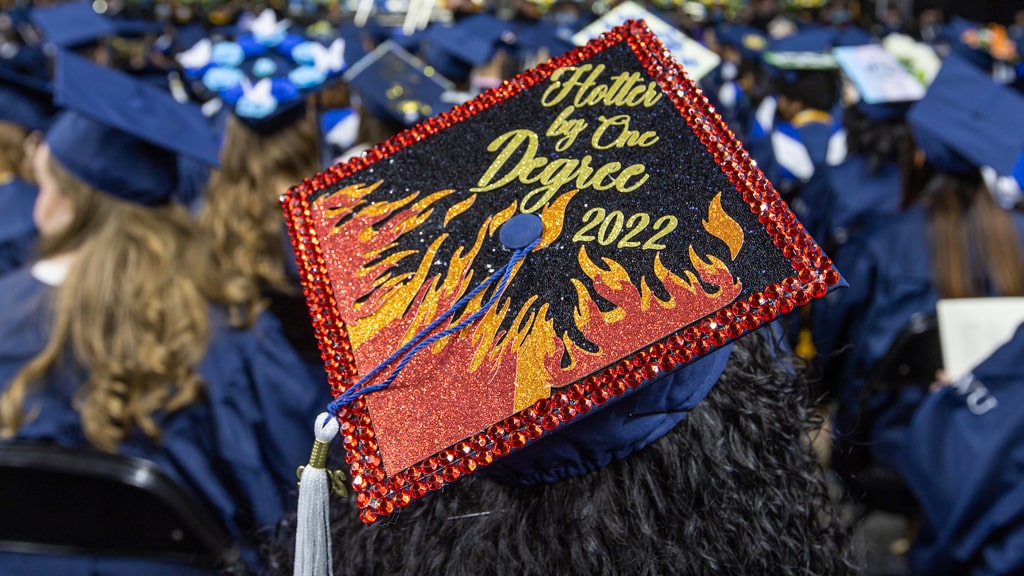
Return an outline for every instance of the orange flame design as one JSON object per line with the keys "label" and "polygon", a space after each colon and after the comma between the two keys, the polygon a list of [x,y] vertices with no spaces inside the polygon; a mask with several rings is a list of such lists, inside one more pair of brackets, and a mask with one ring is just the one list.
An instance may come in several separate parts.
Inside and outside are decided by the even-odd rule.
{"label": "orange flame design", "polygon": [[[564,386],[724,306],[742,291],[726,265],[710,254],[701,259],[690,246],[690,260],[698,275],[686,270],[681,278],[671,272],[655,257],[654,273],[671,297],[660,301],[644,281],[638,289],[620,264],[608,258],[593,263],[581,245],[577,260],[597,293],[617,307],[602,313],[581,281],[573,279],[577,294],[575,322],[586,338],[600,347],[594,354],[557,335],[547,303],[538,303],[536,296],[514,311],[508,299],[492,307],[473,325],[434,343],[430,350],[414,355],[389,388],[366,396],[385,470],[399,471],[550,395],[550,388]],[[421,250],[409,249],[383,256],[403,236],[422,224],[432,213],[436,203],[454,192],[446,189],[423,197],[417,191],[392,202],[365,203],[364,198],[378,187],[380,182],[370,185],[355,184],[314,203],[312,217],[319,227],[333,221],[339,224],[317,232],[330,265],[356,274],[331,274],[338,307],[347,326],[359,372],[366,373],[407,342],[483,279],[473,278],[472,265],[486,240],[519,210],[515,202],[480,224],[473,244],[455,249],[443,279],[427,274],[449,235],[442,232]],[[566,207],[576,191],[570,191],[547,206],[540,215],[544,225],[541,248],[558,239]],[[741,228],[738,239],[712,205],[708,221],[733,253],[743,241]],[[470,208],[475,196],[454,204],[445,214],[444,226]],[[408,258],[420,258],[414,271],[395,276],[391,270]],[[466,306],[463,317],[481,308],[487,291],[480,293]],[[629,317],[631,326],[644,325],[643,331],[626,329],[619,323]],[[700,282],[718,287],[705,292]],[[567,369],[561,366],[565,353],[569,355]],[[387,378],[388,369],[377,378]]]}

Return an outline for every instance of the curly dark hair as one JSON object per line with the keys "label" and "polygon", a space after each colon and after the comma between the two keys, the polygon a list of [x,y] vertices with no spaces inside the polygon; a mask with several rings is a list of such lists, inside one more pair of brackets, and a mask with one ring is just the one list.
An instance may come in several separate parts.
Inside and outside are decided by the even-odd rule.
{"label": "curly dark hair", "polygon": [[[541,486],[509,487],[481,477],[470,476],[370,527],[360,525],[354,502],[342,498],[333,500],[334,575],[393,575],[445,574],[450,576],[583,574],[766,574],[813,575],[854,573],[847,530],[840,522],[820,467],[808,446],[807,435],[813,425],[803,384],[788,355],[781,354],[764,329],[737,341],[725,371],[709,396],[666,436],[644,450],[584,476]],[[288,556],[294,531],[294,520],[286,522],[269,559],[271,571],[290,575],[292,559]]]}
{"label": "curly dark hair", "polygon": [[847,134],[847,155],[865,155],[871,175],[877,174],[884,164],[891,162],[900,162],[907,146],[910,133],[909,126],[904,118],[886,119],[873,119],[853,105],[844,111],[843,123]]}

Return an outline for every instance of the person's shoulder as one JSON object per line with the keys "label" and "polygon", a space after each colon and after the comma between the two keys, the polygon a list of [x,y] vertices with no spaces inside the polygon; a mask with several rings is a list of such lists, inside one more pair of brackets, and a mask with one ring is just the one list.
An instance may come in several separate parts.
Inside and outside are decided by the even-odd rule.
{"label": "person's shoulder", "polygon": [[0,186],[0,206],[4,206],[0,213],[0,240],[10,237],[20,236],[34,232],[35,227],[32,215],[35,201],[38,191],[37,187],[33,184],[20,179],[14,179]]}
{"label": "person's shoulder", "polygon": [[30,268],[25,267],[0,276],[0,358],[13,359],[21,359],[28,358],[40,352],[47,342],[50,328],[47,315],[49,303],[48,295],[51,289],[33,276]]}

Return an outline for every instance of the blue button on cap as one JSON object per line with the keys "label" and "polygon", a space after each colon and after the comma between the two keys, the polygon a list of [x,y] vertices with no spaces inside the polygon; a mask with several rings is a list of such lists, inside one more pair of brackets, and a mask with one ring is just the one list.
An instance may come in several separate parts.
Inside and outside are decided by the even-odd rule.
{"label": "blue button on cap", "polygon": [[502,225],[499,234],[499,238],[503,245],[509,249],[514,250],[526,247],[541,237],[542,229],[543,228],[541,219],[536,214],[518,214],[510,219]]}

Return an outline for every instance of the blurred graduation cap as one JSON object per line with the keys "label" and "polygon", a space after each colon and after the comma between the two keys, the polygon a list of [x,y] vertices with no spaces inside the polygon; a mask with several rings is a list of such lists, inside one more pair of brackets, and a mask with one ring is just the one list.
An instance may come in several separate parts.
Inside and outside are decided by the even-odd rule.
{"label": "blurred graduation cap", "polygon": [[267,9],[255,20],[250,28],[231,41],[213,41],[204,39],[176,57],[188,77],[201,79],[201,87],[218,95],[244,124],[261,133],[272,133],[290,125],[305,114],[305,98],[340,78],[348,63],[345,56],[347,42],[339,37],[328,46],[287,30],[286,22],[274,19],[272,10]]}
{"label": "blurred graduation cap", "polygon": [[446,77],[458,82],[467,79],[473,67],[482,65],[492,60],[499,49],[513,50],[517,39],[515,24],[489,13],[478,13],[463,18],[450,25],[438,23],[426,29],[426,47],[424,55],[427,61]]}
{"label": "blurred graduation cap", "polygon": [[52,87],[47,75],[48,64],[47,59],[40,49],[24,45],[9,44],[18,50],[9,57],[0,57],[0,101],[4,102],[0,109],[0,120],[10,122],[29,130],[45,130],[55,110],[52,97]]}
{"label": "blurred graduation cap", "polygon": [[951,52],[944,61],[942,67],[922,100],[915,104],[908,114],[918,146],[924,151],[929,163],[951,173],[965,173],[984,166],[990,166],[1002,175],[1011,175],[1018,167],[1024,148],[1024,97],[1013,90],[995,82],[987,75],[957,55]]}
{"label": "blurred graduation cap", "polygon": [[110,20],[94,11],[90,2],[81,2],[77,0],[52,6],[33,9],[30,13],[30,19],[41,31],[45,42],[67,49],[71,49],[94,43],[102,37],[116,35],[116,30]]}
{"label": "blurred graduation cap", "polygon": [[832,42],[832,47],[844,47],[861,46],[871,44],[873,39],[870,33],[862,28],[850,25],[836,30],[833,37]]}
{"label": "blurred graduation cap", "polygon": [[46,80],[20,72],[0,58],[0,100],[3,104],[0,108],[0,120],[12,123],[28,130],[45,130],[53,116],[54,110],[51,85]]}
{"label": "blurred graduation cap", "polygon": [[921,99],[925,92],[924,86],[904,69],[892,54],[887,51],[880,45],[871,44],[862,46],[834,48],[833,54],[842,70],[856,87],[860,98],[856,106],[868,116],[877,119],[889,119],[902,117],[913,102]]}
{"label": "blurred graduation cap", "polygon": [[758,61],[768,45],[768,37],[758,29],[748,26],[736,24],[722,25],[717,30],[717,36],[720,44],[738,49],[744,58]]}
{"label": "blurred graduation cap", "polygon": [[835,36],[835,29],[817,26],[805,28],[794,34],[772,41],[764,55],[764,61],[772,67],[781,70],[834,70],[839,66],[829,52],[832,47]]}
{"label": "blurred graduation cap", "polygon": [[205,119],[196,107],[176,102],[167,92],[113,70],[100,67],[83,58],[67,52],[61,52],[57,59],[54,85],[56,102],[64,108],[46,133],[46,141],[54,158],[67,170],[92,187],[129,201],[145,205],[159,205],[169,201],[177,185],[179,154],[212,166],[217,164],[218,147]]}
{"label": "blurred graduation cap", "polygon": [[142,18],[120,15],[109,20],[114,30],[114,35],[123,38],[141,38],[150,35],[155,35],[159,34],[163,31],[165,26],[162,22]]}
{"label": "blurred graduation cap", "polygon": [[575,45],[569,40],[553,25],[543,20],[520,23],[516,30],[516,46],[518,54],[524,56],[545,53],[549,56],[557,56],[572,49]]}
{"label": "blurred graduation cap", "polygon": [[986,26],[955,15],[942,30],[942,39],[949,43],[952,52],[984,71],[991,72],[995,64],[999,61],[1015,60],[1018,56],[1015,43],[1010,39],[1006,30],[1001,26],[995,25]]}
{"label": "blurred graduation cap", "polygon": [[358,90],[364,106],[378,118],[407,127],[450,108],[452,104],[444,99],[444,95],[454,89],[454,85],[435,70],[427,66],[389,39],[351,67],[344,75],[344,80]]}
{"label": "blurred graduation cap", "polygon": [[698,81],[717,67],[722,59],[715,53],[691,38],[657,15],[631,0],[627,0],[581,30],[571,38],[576,45],[582,45],[629,20],[643,20],[661,40],[676,60],[682,64],[686,72],[691,79]]}
{"label": "blurred graduation cap", "polygon": [[[649,445],[679,422],[712,388],[728,359],[730,340],[828,292],[841,278],[697,89],[643,22],[632,21],[551,63],[526,72],[489,91],[293,188],[282,201],[336,399],[316,430],[323,442],[337,416],[362,520],[368,524],[482,467],[504,481],[530,484],[582,474]],[[382,46],[345,75],[361,91],[404,98],[408,69],[423,73],[397,46]],[[323,471],[315,461],[302,472],[302,491]],[[300,516],[317,500],[300,494]],[[300,531],[300,558],[313,537]]]}

